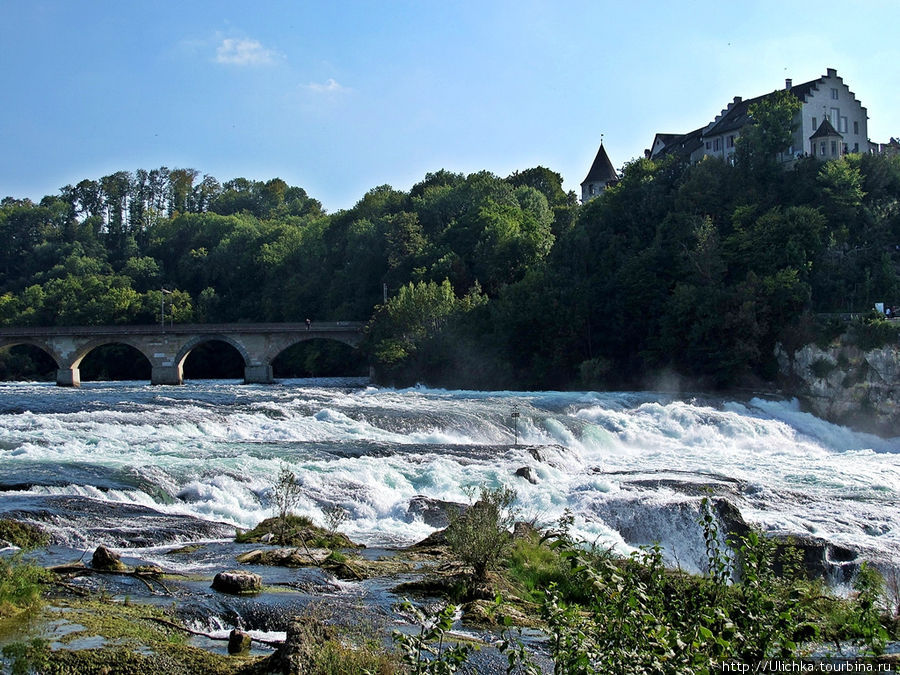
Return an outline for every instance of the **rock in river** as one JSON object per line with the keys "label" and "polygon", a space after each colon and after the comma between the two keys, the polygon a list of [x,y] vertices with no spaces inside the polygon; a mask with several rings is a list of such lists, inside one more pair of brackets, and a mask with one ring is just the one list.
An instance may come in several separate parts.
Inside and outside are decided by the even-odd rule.
{"label": "rock in river", "polygon": [[224,571],[216,574],[212,583],[212,588],[218,591],[235,595],[252,594],[260,592],[262,587],[262,579],[260,575],[251,572],[241,571]]}

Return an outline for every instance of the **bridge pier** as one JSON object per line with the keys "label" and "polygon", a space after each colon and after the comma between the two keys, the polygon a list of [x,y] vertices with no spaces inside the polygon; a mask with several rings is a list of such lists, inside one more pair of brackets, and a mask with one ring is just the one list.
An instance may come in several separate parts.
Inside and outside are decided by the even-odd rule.
{"label": "bridge pier", "polygon": [[56,380],[57,386],[74,387],[80,387],[80,369],[76,367],[74,368],[61,368],[57,370],[57,375]]}
{"label": "bridge pier", "polygon": [[151,371],[151,385],[179,385],[183,384],[183,372],[181,366],[152,366]]}
{"label": "bridge pier", "polygon": [[271,364],[260,364],[258,365],[249,365],[245,366],[245,371],[244,380],[245,384],[270,384],[274,382],[273,373],[273,368]]}

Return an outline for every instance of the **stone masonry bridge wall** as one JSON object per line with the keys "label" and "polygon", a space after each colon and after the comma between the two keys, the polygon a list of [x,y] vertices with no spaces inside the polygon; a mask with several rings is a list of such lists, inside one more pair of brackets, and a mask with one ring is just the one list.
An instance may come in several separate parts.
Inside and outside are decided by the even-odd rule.
{"label": "stone masonry bridge wall", "polygon": [[363,322],[331,322],[251,324],[179,324],[163,327],[159,325],[131,326],[94,326],[41,328],[33,327],[0,327],[0,348],[23,344],[36,346],[50,355],[57,364],[57,384],[61,386],[80,386],[80,362],[94,349],[105,344],[126,344],[140,351],[151,363],[151,384],[181,384],[183,380],[183,363],[192,349],[205,342],[219,340],[233,346],[243,357],[245,368],[245,383],[271,383],[273,379],[272,361],[284,350],[300,342],[315,339],[330,339],[355,347],[361,343]]}

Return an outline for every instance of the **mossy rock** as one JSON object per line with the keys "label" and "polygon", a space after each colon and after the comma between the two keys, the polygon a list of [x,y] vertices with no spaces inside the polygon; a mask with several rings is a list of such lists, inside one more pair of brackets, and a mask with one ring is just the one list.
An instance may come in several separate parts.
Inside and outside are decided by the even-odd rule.
{"label": "mossy rock", "polygon": [[357,544],[341,533],[333,532],[317,526],[308,517],[291,515],[287,517],[283,529],[280,519],[276,517],[265,519],[254,528],[246,532],[239,533],[234,540],[238,543],[270,543],[286,546],[325,548],[332,550],[343,549],[364,548],[364,545]]}
{"label": "mossy rock", "polygon": [[18,521],[10,519],[0,519],[0,540],[5,541],[21,549],[29,550],[45,546],[50,543],[50,536],[39,527],[30,523]]}
{"label": "mossy rock", "polygon": [[128,568],[120,559],[120,555],[102,545],[97,547],[93,554],[91,564],[93,569],[108,571],[115,571],[119,572],[128,570]]}
{"label": "mossy rock", "polygon": [[330,549],[320,548],[292,547],[294,548],[258,549],[237,556],[237,561],[242,564],[248,564],[287,567],[295,568],[321,565],[333,553]]}

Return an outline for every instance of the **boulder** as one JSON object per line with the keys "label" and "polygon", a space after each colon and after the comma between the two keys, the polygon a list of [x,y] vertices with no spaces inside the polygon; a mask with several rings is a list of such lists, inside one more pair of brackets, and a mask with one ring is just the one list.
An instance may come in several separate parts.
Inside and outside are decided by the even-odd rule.
{"label": "boulder", "polygon": [[251,572],[239,571],[224,571],[216,574],[211,586],[214,590],[235,595],[252,594],[259,593],[262,588],[262,579],[260,575]]}
{"label": "boulder", "polygon": [[800,551],[802,568],[810,578],[823,578],[830,582],[839,584],[851,582],[859,566],[858,553],[846,547],[831,543],[813,536],[782,536],[778,535],[773,537],[777,542],[776,560],[775,567],[777,573],[781,573],[781,566],[783,554],[788,547],[793,547]]}
{"label": "boulder", "polygon": [[531,466],[525,466],[521,467],[515,471],[514,475],[525,479],[529,482],[533,484],[538,484],[537,475],[535,471]]}
{"label": "boulder", "polygon": [[227,648],[229,654],[243,654],[249,652],[250,650],[252,639],[250,635],[236,628],[229,633]]}
{"label": "boulder", "polygon": [[91,565],[94,569],[106,571],[125,571],[128,567],[120,560],[120,555],[102,545],[97,547],[92,557]]}
{"label": "boulder", "polygon": [[250,564],[289,567],[304,567],[320,565],[331,555],[331,550],[324,548],[307,548],[281,548],[268,550],[258,549],[237,556],[237,561],[242,564]]}
{"label": "boulder", "polygon": [[451,514],[456,515],[463,513],[469,506],[460,503],[435,499],[422,495],[416,495],[411,499],[407,508],[407,520],[420,519],[428,526],[438,528],[445,528],[450,524]]}
{"label": "boulder", "polygon": [[281,673],[287,675],[310,672],[315,662],[317,653],[322,645],[336,637],[335,632],[333,628],[312,617],[293,617],[287,628],[285,641],[276,651],[261,663],[262,667],[259,672],[274,673]]}

